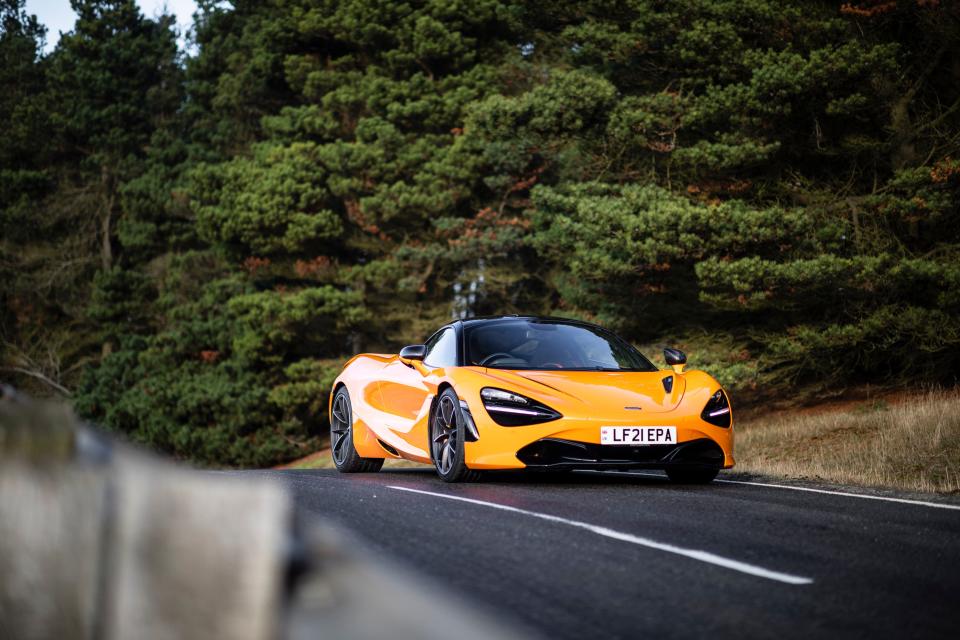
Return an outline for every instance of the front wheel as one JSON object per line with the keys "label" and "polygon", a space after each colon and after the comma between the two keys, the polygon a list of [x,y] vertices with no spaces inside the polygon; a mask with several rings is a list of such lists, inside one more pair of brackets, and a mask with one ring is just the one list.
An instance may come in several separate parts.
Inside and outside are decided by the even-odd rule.
{"label": "front wheel", "polygon": [[718,474],[719,469],[687,468],[680,467],[672,468],[667,467],[666,473],[670,480],[677,483],[686,484],[707,484],[713,481]]}
{"label": "front wheel", "polygon": [[468,468],[465,463],[465,454],[464,447],[466,430],[459,398],[453,390],[448,388],[441,393],[436,402],[430,419],[430,445],[431,457],[440,478],[447,482],[466,482],[478,480],[480,472]]}
{"label": "front wheel", "polygon": [[378,472],[385,461],[381,458],[364,458],[360,457],[353,443],[353,423],[351,402],[346,387],[341,387],[336,393],[333,400],[330,418],[331,433],[330,434],[331,452],[334,463],[338,470],[345,473],[366,472]]}

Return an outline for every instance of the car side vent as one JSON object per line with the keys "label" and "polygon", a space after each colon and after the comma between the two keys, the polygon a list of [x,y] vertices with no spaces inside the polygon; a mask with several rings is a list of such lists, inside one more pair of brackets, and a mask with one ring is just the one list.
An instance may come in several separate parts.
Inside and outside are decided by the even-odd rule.
{"label": "car side vent", "polygon": [[399,455],[395,448],[386,443],[379,439],[377,439],[377,442],[384,450],[393,455],[399,457]]}
{"label": "car side vent", "polygon": [[664,388],[667,393],[671,393],[673,388],[674,379],[673,376],[668,376],[662,379],[662,383]]}

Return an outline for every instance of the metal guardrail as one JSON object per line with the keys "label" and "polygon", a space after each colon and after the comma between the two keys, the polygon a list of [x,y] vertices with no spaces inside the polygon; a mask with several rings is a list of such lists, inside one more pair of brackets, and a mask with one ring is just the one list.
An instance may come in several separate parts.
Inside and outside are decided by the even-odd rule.
{"label": "metal guardrail", "polygon": [[320,520],[300,517],[282,483],[253,475],[201,472],[157,459],[77,421],[67,405],[30,402],[7,387],[0,388],[0,638],[33,639],[178,640],[204,639],[263,640],[270,638],[456,638],[465,640],[520,637],[516,631],[370,553],[340,529]]}

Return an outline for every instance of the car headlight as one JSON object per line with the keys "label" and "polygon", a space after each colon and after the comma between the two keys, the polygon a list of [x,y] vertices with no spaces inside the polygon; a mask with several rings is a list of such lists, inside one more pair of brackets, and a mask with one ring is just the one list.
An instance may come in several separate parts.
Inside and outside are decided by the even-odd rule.
{"label": "car headlight", "polygon": [[484,406],[488,413],[495,422],[502,426],[520,426],[536,424],[555,420],[563,416],[561,414],[541,403],[519,394],[498,388],[486,387],[481,390],[480,395]]}
{"label": "car headlight", "polygon": [[731,426],[731,410],[728,398],[721,388],[713,394],[701,413],[701,419],[716,426],[727,428]]}

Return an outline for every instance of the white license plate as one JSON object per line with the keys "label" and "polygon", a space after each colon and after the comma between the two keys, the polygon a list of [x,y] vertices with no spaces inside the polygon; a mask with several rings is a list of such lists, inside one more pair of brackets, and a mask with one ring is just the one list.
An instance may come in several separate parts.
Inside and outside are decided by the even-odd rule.
{"label": "white license plate", "polygon": [[601,428],[601,445],[618,445],[631,446],[661,444],[676,444],[676,427],[672,426],[607,426]]}

